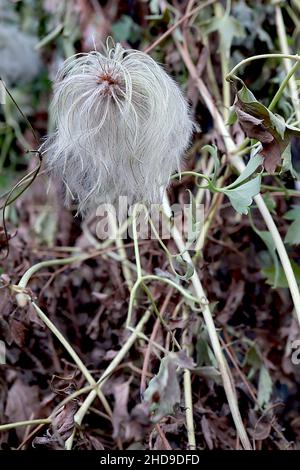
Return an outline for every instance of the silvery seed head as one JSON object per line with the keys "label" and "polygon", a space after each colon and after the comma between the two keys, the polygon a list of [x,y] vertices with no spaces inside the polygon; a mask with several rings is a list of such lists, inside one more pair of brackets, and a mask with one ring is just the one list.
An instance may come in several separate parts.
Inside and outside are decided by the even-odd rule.
{"label": "silvery seed head", "polygon": [[14,10],[14,4],[9,0],[0,0],[0,21],[9,21],[16,22],[17,20],[17,16]]}
{"label": "silvery seed head", "polygon": [[47,166],[53,175],[62,179],[66,187],[66,195],[76,200],[80,212],[89,212],[102,203],[117,203],[119,196],[126,196],[129,204],[137,202],[156,203],[160,201],[162,190],[168,185],[171,173],[179,169],[183,153],[189,143],[193,127],[186,102],[178,86],[150,56],[136,50],[125,50],[118,44],[112,48],[108,48],[105,54],[95,51],[85,54],[78,54],[66,60],[58,74],[55,84],[52,108],[56,128],[54,134],[48,138],[42,148]]}
{"label": "silvery seed head", "polygon": [[19,30],[17,26],[13,25],[5,25],[0,22],[0,77],[9,85],[16,85],[29,82],[38,74],[41,65],[39,55],[34,49],[37,39],[30,35]]}

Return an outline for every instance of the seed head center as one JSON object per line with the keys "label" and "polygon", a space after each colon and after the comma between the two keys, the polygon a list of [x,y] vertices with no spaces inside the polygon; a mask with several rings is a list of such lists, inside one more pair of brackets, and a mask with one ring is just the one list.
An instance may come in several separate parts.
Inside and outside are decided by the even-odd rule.
{"label": "seed head center", "polygon": [[99,84],[105,82],[109,85],[120,85],[119,81],[110,74],[108,73],[104,73],[99,76],[98,82]]}

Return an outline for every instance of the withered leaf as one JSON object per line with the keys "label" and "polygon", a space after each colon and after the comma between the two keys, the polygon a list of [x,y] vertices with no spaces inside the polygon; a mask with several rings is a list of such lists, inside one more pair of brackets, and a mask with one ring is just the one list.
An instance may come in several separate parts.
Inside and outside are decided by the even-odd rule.
{"label": "withered leaf", "polygon": [[113,390],[114,395],[115,399],[115,403],[113,413],[113,427],[114,431],[113,436],[115,438],[121,435],[121,426],[125,423],[129,421],[129,415],[127,407],[128,405],[129,391],[129,387],[130,381],[128,381],[123,383],[114,385]]}
{"label": "withered leaf", "polygon": [[113,430],[114,428],[113,436],[116,440],[118,438],[125,442],[139,441],[143,438],[145,434],[152,426],[150,419],[150,414],[148,405],[144,403],[136,405],[130,412],[128,410],[129,388],[131,380],[123,383],[118,383],[113,386],[113,392],[115,399],[115,403],[113,413]]}
{"label": "withered leaf", "polygon": [[16,319],[12,318],[10,322],[10,326],[12,338],[19,347],[23,347],[25,343],[26,333],[28,329],[24,323]]}
{"label": "withered leaf", "polygon": [[[5,414],[7,417],[9,422],[25,421],[31,419],[35,416],[38,410],[39,406],[38,386],[30,386],[24,383],[21,379],[17,378],[14,383],[9,390],[5,410]],[[17,428],[16,431],[19,439],[22,440],[26,429],[24,428]]]}
{"label": "withered leaf", "polygon": [[[282,162],[284,153],[289,145],[292,136],[300,137],[300,130],[288,125],[282,117],[277,114],[272,113],[269,109],[262,104],[258,102],[253,94],[239,78],[235,77],[230,77],[236,90],[236,97],[234,107],[239,122],[247,137],[260,141],[262,145],[261,153],[264,158],[264,167],[269,173],[273,173]],[[289,169],[293,173],[291,164]]]}
{"label": "withered leaf", "polygon": [[164,357],[161,362],[158,374],[151,380],[144,394],[144,402],[148,405],[152,415],[152,422],[158,422],[163,417],[174,412],[174,406],[180,402],[180,389],[177,372],[177,367],[191,369],[196,366],[183,350],[177,353],[171,353]]}
{"label": "withered leaf", "polygon": [[201,419],[201,426],[204,438],[209,449],[210,450],[212,450],[214,447],[212,436],[212,431],[210,427],[210,424],[205,415],[203,415]]}

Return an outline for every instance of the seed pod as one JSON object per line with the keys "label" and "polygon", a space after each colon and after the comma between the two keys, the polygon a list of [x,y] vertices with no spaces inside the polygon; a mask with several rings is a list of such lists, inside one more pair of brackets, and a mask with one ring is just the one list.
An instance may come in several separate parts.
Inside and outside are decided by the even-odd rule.
{"label": "seed pod", "polygon": [[171,173],[179,169],[182,156],[189,143],[193,127],[186,102],[178,86],[150,56],[136,50],[125,50],[118,44],[113,48],[107,48],[105,55],[96,51],[85,54],[78,54],[68,59],[59,72],[54,87],[54,94],[52,108],[56,129],[54,134],[47,139],[42,149],[47,166],[55,178],[62,178],[66,186],[66,195],[76,200],[79,212],[85,213],[94,209],[101,203],[117,203],[120,196],[126,196],[129,204],[137,202],[152,203],[160,202],[162,191],[168,184]]}

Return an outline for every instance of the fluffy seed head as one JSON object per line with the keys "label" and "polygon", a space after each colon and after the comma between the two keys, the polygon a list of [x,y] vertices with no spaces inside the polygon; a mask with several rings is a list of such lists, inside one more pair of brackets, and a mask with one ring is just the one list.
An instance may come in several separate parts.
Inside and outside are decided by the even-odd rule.
{"label": "fluffy seed head", "polygon": [[5,25],[0,22],[0,75],[8,85],[24,83],[31,81],[39,72],[41,65],[38,53],[34,49],[37,39],[30,35],[19,30],[16,25]]}
{"label": "fluffy seed head", "polygon": [[150,203],[160,201],[161,189],[166,187],[173,171],[179,169],[181,157],[188,144],[192,132],[193,124],[190,118],[187,104],[178,86],[150,56],[136,50],[125,50],[118,43],[115,47],[107,49],[105,54],[95,51],[85,54],[78,54],[66,60],[58,74],[55,84],[52,106],[56,129],[53,135],[48,138],[42,148],[46,163],[54,177],[61,177],[66,187],[66,195],[75,199],[79,206],[79,211],[84,213],[94,209],[103,202],[116,203],[119,196],[126,196],[129,203],[139,202]]}

